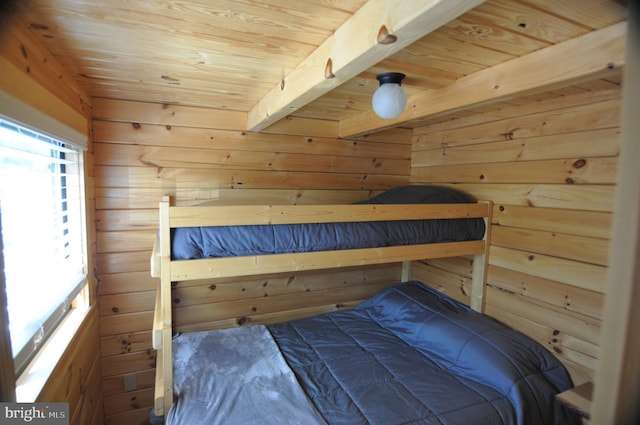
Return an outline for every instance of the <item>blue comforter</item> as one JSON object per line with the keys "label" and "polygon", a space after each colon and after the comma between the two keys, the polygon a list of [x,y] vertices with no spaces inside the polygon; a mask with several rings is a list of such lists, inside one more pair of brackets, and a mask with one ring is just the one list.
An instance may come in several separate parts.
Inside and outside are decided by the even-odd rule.
{"label": "blue comforter", "polygon": [[546,425],[577,423],[575,418],[554,401],[554,395],[572,386],[569,376],[560,362],[544,348],[524,335],[472,310],[440,293],[414,281],[388,289],[350,311],[329,314],[270,326],[269,329],[299,381],[325,420],[332,425],[377,424],[383,425],[416,424],[476,425],[489,424]]}
{"label": "blue comforter", "polygon": [[[174,230],[172,237],[172,259],[178,260],[219,257],[271,254],[289,252],[303,252],[405,245],[482,239],[484,235],[484,219],[453,219],[390,221],[344,223],[202,227],[179,228]],[[403,186],[386,191],[362,203],[373,204],[405,204],[470,203],[474,201],[461,193],[445,188],[429,186]]]}

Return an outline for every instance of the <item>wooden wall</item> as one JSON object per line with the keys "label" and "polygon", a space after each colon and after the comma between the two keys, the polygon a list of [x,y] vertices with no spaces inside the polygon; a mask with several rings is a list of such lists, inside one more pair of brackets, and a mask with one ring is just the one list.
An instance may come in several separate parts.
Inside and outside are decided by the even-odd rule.
{"label": "wooden wall", "polygon": [[[157,282],[149,276],[149,259],[158,224],[158,203],[162,195],[174,196],[178,205],[187,205],[207,202],[230,203],[344,203],[366,198],[377,191],[409,183],[411,132],[407,130],[390,131],[358,140],[338,140],[336,123],[301,119],[284,121],[262,133],[245,132],[246,115],[238,112],[100,99],[95,99],[93,128],[95,155],[99,295],[105,413],[107,424],[145,424],[152,406],[155,353],[151,348],[152,313]],[[398,268],[385,269],[381,276],[362,269],[333,273],[335,285],[327,284],[314,273],[291,276],[270,276],[239,281],[191,282],[176,286],[174,302],[179,330],[196,329],[195,323],[205,322],[225,326],[253,320],[270,321],[273,313],[282,308],[294,308],[308,314],[334,309],[361,299],[400,277]],[[124,392],[123,374],[134,373],[139,387],[136,391]],[[240,304],[234,301],[240,294],[254,296],[252,302]],[[242,316],[227,312],[232,303],[234,312],[244,308]],[[305,291],[304,302],[298,294]]]}
{"label": "wooden wall", "polygon": [[[88,136],[90,131],[91,99],[54,57],[49,54],[23,23],[3,18],[0,37],[0,90],[37,109],[41,112]],[[95,202],[92,146],[89,140],[89,151],[84,154],[87,216],[88,264],[88,277],[91,306],[87,315],[71,342],[64,352],[35,401],[50,402],[69,402],[70,425],[97,425],[103,423],[103,396],[102,391],[98,313],[96,302],[95,255],[96,242],[95,231]],[[4,331],[0,338],[6,338]]]}
{"label": "wooden wall", "polygon": [[[156,281],[149,276],[149,256],[157,225],[157,201],[163,194],[173,195],[181,206],[199,203],[308,203],[349,202],[393,186],[410,182],[450,186],[495,203],[486,306],[489,314],[529,334],[553,351],[569,368],[576,384],[593,379],[597,364],[619,144],[620,84],[615,81],[582,89],[575,87],[562,97],[513,101],[510,107],[415,129],[413,134],[398,129],[352,142],[336,139],[330,123],[288,120],[262,133],[243,132],[244,117],[239,113],[175,106],[94,99],[94,133],[99,296],[106,423],[144,424],[151,408],[155,360],[150,333]],[[335,308],[342,295],[330,298],[335,289],[319,283],[314,274],[298,276],[273,276],[238,281],[200,282],[177,285],[174,308],[190,310],[177,325],[182,330],[198,329],[197,322],[225,326],[237,324],[238,317],[224,313],[224,303],[232,302],[238,291],[253,293],[258,302],[245,304],[247,314],[240,319],[269,321],[272,306],[282,302],[288,309],[299,301],[295,290],[316,291],[315,301],[299,307],[309,313]],[[436,260],[414,267],[414,277],[430,282],[462,301],[468,301],[471,264],[469,259]],[[358,284],[385,286],[365,270],[337,274],[340,290],[352,291],[354,301],[364,296]],[[135,373],[139,390],[124,393],[123,374]],[[217,311],[209,309],[211,302],[219,302]],[[392,277],[396,270],[385,270]]]}
{"label": "wooden wall", "polygon": [[[593,379],[597,364],[610,239],[614,192],[616,185],[619,144],[621,96],[619,82],[601,82],[600,88],[583,89],[578,86],[570,88],[564,96],[547,99],[529,99],[486,113],[439,123],[416,129],[413,137],[411,179],[413,183],[441,184],[458,188],[480,199],[493,199],[494,207],[486,302],[487,313],[532,336],[555,353],[569,368],[576,384]],[[464,273],[468,273],[468,265],[434,262],[418,271],[435,277],[438,286],[462,299],[466,298]],[[453,270],[458,267],[462,277],[443,271],[443,267]]]}

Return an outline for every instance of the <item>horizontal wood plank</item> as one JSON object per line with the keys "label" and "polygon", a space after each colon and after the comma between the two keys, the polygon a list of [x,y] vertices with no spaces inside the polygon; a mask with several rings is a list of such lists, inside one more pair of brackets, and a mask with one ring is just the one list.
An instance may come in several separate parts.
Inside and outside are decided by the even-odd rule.
{"label": "horizontal wood plank", "polygon": [[447,271],[451,272],[464,277],[472,278],[472,271],[473,257],[469,256],[462,257],[451,257],[447,258],[425,259],[413,263],[416,264],[421,263]]}
{"label": "horizontal wood plank", "polygon": [[144,292],[132,292],[123,294],[103,295],[99,297],[99,308],[101,316],[106,316],[131,313],[144,312],[153,309],[155,302],[155,295],[156,291],[148,291]]}
{"label": "horizontal wood plank", "polygon": [[245,131],[247,115],[241,112],[216,110],[204,108],[153,103],[134,102],[130,101],[101,98],[93,98],[93,117],[100,120],[155,124],[224,129]]}
{"label": "horizontal wood plank", "polygon": [[265,325],[289,321],[352,308],[364,301],[369,297],[364,297],[363,299],[347,300],[337,303],[333,303],[292,309],[270,313],[260,314],[252,314],[239,317],[228,318],[206,322],[202,321],[198,323],[187,324],[175,327],[175,332],[187,332],[206,331],[214,329],[226,329],[236,327],[259,324]]}
{"label": "horizontal wood plank", "polygon": [[470,306],[471,294],[471,277],[461,276],[439,268],[423,264],[419,262],[414,262],[412,273],[412,279],[417,280],[446,294],[452,298],[466,305]]}
{"label": "horizontal wood plank", "polygon": [[158,214],[157,209],[101,210],[96,211],[96,229],[100,232],[130,230],[150,230],[157,229],[158,223]]}
{"label": "horizontal wood plank", "polygon": [[[511,184],[471,183],[451,184],[443,183],[442,185],[471,194],[478,199],[491,199],[495,205],[505,204],[509,205],[591,211],[612,212],[612,203],[615,191],[613,186],[595,185],[572,185],[564,184],[560,185],[548,184]],[[418,179],[413,183],[419,183]]]}
{"label": "horizontal wood plank", "polygon": [[[584,84],[585,88],[581,89],[579,84],[563,88],[566,90],[576,88],[577,92],[555,96],[545,99],[532,100],[525,97],[513,98],[512,102],[502,107],[492,108],[485,111],[479,111],[463,118],[449,119],[415,128],[413,132],[413,139],[423,135],[443,133],[460,128],[480,125],[491,122],[542,113],[585,105],[611,101],[621,101],[621,92],[619,84],[612,83],[609,79],[589,82]],[[599,82],[608,82],[603,86],[593,86]]]}
{"label": "horizontal wood plank", "polygon": [[209,259],[173,261],[171,267],[171,280],[179,281],[184,280],[202,279],[210,277],[223,277],[243,275],[247,276],[301,270],[312,270],[326,268],[334,268],[416,260],[424,258],[446,257],[460,255],[470,255],[482,252],[484,248],[484,241],[468,241],[464,242],[441,243],[425,245],[400,246],[366,249],[356,249],[345,251],[337,251],[283,254],[277,254],[265,256],[233,257]]}
{"label": "horizontal wood plank", "polygon": [[356,173],[289,172],[283,171],[239,170],[184,169],[145,167],[130,167],[96,166],[97,188],[104,188],[108,187],[121,188],[130,187],[129,181],[136,181],[136,187],[160,190],[170,193],[198,188],[213,189],[277,189],[285,187],[291,190],[332,190],[374,190],[378,191],[409,184],[409,176],[386,175],[374,173],[361,174]]}
{"label": "horizontal wood plank", "polygon": [[491,240],[492,245],[528,251],[568,259],[604,266],[608,265],[608,261],[610,245],[608,240],[566,234],[559,232],[551,232],[539,230],[516,228],[504,226],[493,226]]}
{"label": "horizontal wood plank", "polygon": [[327,270],[280,275],[267,275],[252,279],[234,277],[225,279],[210,279],[198,281],[190,281],[176,282],[172,291],[173,305],[182,307],[190,305],[247,299],[261,298],[294,293],[304,297],[308,292],[341,288],[357,285],[395,282],[400,280],[400,265],[386,265],[363,268],[358,267],[336,271]]}
{"label": "horizontal wood plank", "polygon": [[448,142],[436,148],[416,151],[412,154],[412,167],[455,165],[546,160],[550,160],[559,158],[566,159],[574,158],[579,154],[581,158],[604,157],[613,157],[618,155],[619,149],[620,132],[618,128],[609,128],[600,130],[591,130],[518,139],[517,141],[507,140],[477,144],[470,148],[466,146],[449,146]]}
{"label": "horizontal wood plank", "polygon": [[109,253],[143,251],[149,252],[152,248],[155,239],[156,231],[150,229],[148,230],[122,231],[102,232],[98,233],[97,242],[97,252],[100,254]]}
{"label": "horizontal wood plank", "polygon": [[300,309],[306,309],[320,306],[333,305],[355,300],[363,300],[390,286],[393,282],[384,282],[361,285],[355,285],[343,288],[329,289],[309,292],[303,297],[296,293],[242,300],[195,305],[175,308],[174,326],[178,328],[201,323],[219,321],[227,319],[240,320],[246,316],[264,315],[269,314],[273,315],[282,312]]}
{"label": "horizontal wood plank", "polygon": [[528,251],[511,249],[498,246],[491,246],[491,253],[490,264],[542,278],[554,280],[592,291],[602,293],[606,292],[606,267],[554,257],[549,255],[540,254]]}
{"label": "horizontal wood plank", "polygon": [[100,335],[103,336],[117,335],[132,332],[137,332],[149,330],[152,328],[153,318],[153,311],[150,311],[100,317]]}
{"label": "horizontal wood plank", "polygon": [[535,208],[524,206],[499,204],[494,206],[492,218],[493,224],[527,229],[536,229],[551,232],[559,232],[586,237],[609,239],[610,233],[612,214],[608,212],[581,211],[574,209],[542,208]]}
{"label": "horizontal wood plank", "polygon": [[424,183],[436,183],[442,181],[453,183],[471,183],[475,182],[519,184],[592,184],[611,185],[615,184],[615,172],[618,162],[617,158],[606,157],[602,158],[576,158],[534,161],[521,161],[501,163],[468,164],[460,165],[443,165],[418,168],[413,172],[414,178]]}
{"label": "horizontal wood plank", "polygon": [[120,413],[135,411],[143,406],[148,406],[152,404],[154,394],[153,389],[140,389],[140,390],[105,396],[104,403],[105,415],[114,415]]}
{"label": "horizontal wood plank", "polygon": [[107,356],[139,352],[145,352],[151,349],[151,331],[142,331],[124,334],[107,336],[101,338],[101,356]]}
{"label": "horizontal wood plank", "polygon": [[602,310],[604,303],[604,294],[567,284],[496,266],[489,266],[487,283],[494,287],[507,292],[523,296],[525,298],[530,297],[541,302],[598,319],[602,319]]}
{"label": "horizontal wood plank", "polygon": [[543,111],[528,115],[516,115],[501,120],[485,122],[470,126],[457,128],[437,133],[432,133],[414,138],[414,151],[442,148],[443,144],[448,147],[455,147],[481,143],[518,140],[551,135],[556,135],[591,130],[618,128],[620,124],[620,112],[621,104],[619,98],[596,103],[592,103],[568,107],[551,111]]}
{"label": "horizontal wood plank", "polygon": [[224,151],[271,153],[275,152],[297,154],[360,157],[372,157],[394,159],[409,159],[411,154],[411,132],[406,129],[400,129],[395,132],[387,131],[384,136],[377,134],[355,140],[313,136],[301,136],[290,133],[276,134],[222,130],[214,128],[200,128],[124,122],[95,121],[93,127],[94,141],[95,145],[112,144],[135,146],[162,147],[171,148],[176,147],[176,140],[180,141],[179,146],[186,149],[212,149]]}
{"label": "horizontal wood plank", "polygon": [[149,275],[148,264],[149,257],[147,255],[147,269],[143,271],[102,274],[98,276],[99,283],[98,292],[99,295],[124,294],[132,292],[137,292],[152,291],[156,289],[157,284],[157,280],[153,278]]}
{"label": "horizontal wood plank", "polygon": [[587,370],[590,376],[597,367],[597,346],[558,329],[541,324],[530,317],[523,317],[523,315],[500,309],[493,305],[487,308],[487,314],[508,325],[526,334],[536,341],[556,356],[559,360],[570,365],[578,365],[583,369]]}
{"label": "horizontal wood plank", "polygon": [[511,294],[489,286],[487,289],[487,304],[499,309],[512,313],[516,317],[521,317],[539,325],[548,327],[554,331],[553,333],[560,334],[556,331],[566,334],[595,345],[599,344],[601,321],[596,319],[579,314],[554,307],[543,302],[533,302],[525,300],[522,296]]}
{"label": "horizontal wood plank", "polygon": [[143,352],[132,353],[110,356],[106,356],[102,358],[102,373],[103,377],[110,377],[138,371],[154,369],[156,365],[156,354],[154,350],[148,350]]}
{"label": "horizontal wood plank", "polygon": [[219,189],[203,187],[183,188],[170,191],[162,188],[118,188],[109,187],[97,189],[96,205],[99,210],[118,209],[157,209],[159,200],[165,195],[171,194],[176,206],[203,205],[264,205],[268,204],[289,205],[297,205],[346,204],[365,200],[379,193],[381,191],[357,190],[306,190],[270,189],[245,189],[241,190],[227,189]]}
{"label": "horizontal wood plank", "polygon": [[[96,165],[115,166],[166,168],[245,170],[291,172],[362,173],[373,172],[377,174],[406,175],[410,164],[408,156],[401,159],[380,157],[370,153],[366,156],[342,155],[324,155],[299,151],[290,153],[276,151],[256,151],[228,150],[216,148],[201,148],[165,147],[110,144],[99,143],[95,145],[97,158]],[[271,149],[278,149],[275,145]]]}
{"label": "horizontal wood plank", "polygon": [[405,204],[335,205],[312,206],[300,205],[293,206],[277,205],[256,206],[249,209],[243,206],[205,206],[196,208],[182,207],[170,207],[170,227],[210,226],[276,224],[322,223],[341,222],[356,222],[394,220],[409,220],[443,218],[471,218],[484,217],[488,215],[487,204],[478,204],[449,204],[427,205]]}

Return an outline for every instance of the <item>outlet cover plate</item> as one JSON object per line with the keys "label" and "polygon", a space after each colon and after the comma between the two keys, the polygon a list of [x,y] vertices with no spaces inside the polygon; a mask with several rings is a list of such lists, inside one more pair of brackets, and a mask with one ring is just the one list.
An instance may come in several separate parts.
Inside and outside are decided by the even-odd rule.
{"label": "outlet cover plate", "polygon": [[124,389],[125,392],[133,391],[137,389],[137,377],[136,373],[130,373],[123,375]]}

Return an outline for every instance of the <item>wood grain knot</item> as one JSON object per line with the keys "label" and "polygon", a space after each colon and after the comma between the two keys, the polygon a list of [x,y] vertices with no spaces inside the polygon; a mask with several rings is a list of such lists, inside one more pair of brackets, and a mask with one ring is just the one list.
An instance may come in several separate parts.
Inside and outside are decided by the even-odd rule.
{"label": "wood grain knot", "polygon": [[577,159],[573,164],[573,168],[579,169],[584,167],[585,165],[586,167],[587,161],[584,159]]}
{"label": "wood grain knot", "polygon": [[397,36],[394,35],[389,32],[388,28],[384,25],[382,25],[379,30],[378,32],[377,39],[377,43],[380,44],[386,45],[395,43],[397,40]]}
{"label": "wood grain knot", "polygon": [[333,73],[332,66],[332,60],[333,59],[329,58],[328,59],[325,66],[324,75],[325,79],[330,79],[335,78],[335,74]]}

